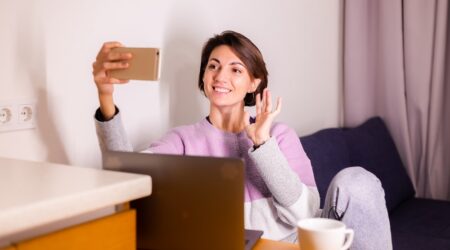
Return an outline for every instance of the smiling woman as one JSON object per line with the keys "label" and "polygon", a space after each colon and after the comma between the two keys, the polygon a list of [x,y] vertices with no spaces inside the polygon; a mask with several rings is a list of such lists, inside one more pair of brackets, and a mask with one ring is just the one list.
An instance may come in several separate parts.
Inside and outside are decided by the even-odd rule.
{"label": "smiling woman", "polygon": [[226,46],[229,51],[237,60],[231,63],[235,65],[242,67],[234,69],[240,71],[244,70],[248,71],[244,76],[249,76],[253,80],[258,79],[259,85],[255,91],[246,95],[244,101],[246,106],[251,106],[255,105],[256,98],[255,97],[255,93],[261,93],[267,87],[268,79],[268,74],[264,60],[262,55],[258,48],[246,37],[238,33],[231,31],[225,31],[220,36],[216,36],[210,39],[205,45],[202,52],[198,86],[203,92],[204,84],[204,74],[211,65],[207,65],[210,61],[215,59],[220,65],[220,61],[210,54],[218,47]]}
{"label": "smiling woman", "polygon": [[[277,106],[273,107],[270,92],[267,88],[267,70],[261,52],[248,38],[234,31],[226,31],[219,35],[215,35],[206,42],[202,51],[198,85],[210,102],[210,110],[208,116],[196,124],[174,128],[160,139],[150,144],[146,152],[173,154],[244,158],[246,165],[245,202],[245,226],[249,229],[263,230],[265,239],[296,241],[296,223],[298,219],[315,216],[318,212],[319,198],[310,163],[294,130],[281,123],[274,123],[274,118],[281,112],[281,99],[278,99]],[[117,53],[110,50],[123,45],[117,42],[106,42],[101,49],[93,65],[93,74],[99,95],[100,107],[95,114],[98,136],[102,149],[129,151],[133,150],[125,134],[120,117],[120,113],[113,100],[114,84],[126,84],[128,79],[117,79],[109,77],[107,71],[119,68],[126,68],[131,55],[126,53]],[[256,116],[252,117],[244,110],[244,106],[255,106]]]}
{"label": "smiling woman", "polygon": [[[245,188],[245,228],[264,231],[263,238],[295,242],[297,238],[297,220],[320,215],[319,197],[310,161],[303,149],[295,131],[283,123],[274,123],[274,119],[281,111],[281,98],[274,106],[268,89],[267,70],[261,52],[248,38],[234,31],[226,31],[209,39],[203,47],[198,85],[210,102],[209,115],[195,124],[174,128],[160,139],[150,144],[144,152],[171,154],[223,157],[235,157],[244,159],[246,167]],[[113,48],[123,46],[117,42],[106,42],[101,49],[93,65],[93,77],[98,90],[100,106],[95,115],[98,138],[102,149],[128,151],[133,150],[125,134],[122,124],[119,110],[115,105],[113,100],[114,84],[128,83],[127,79],[116,79],[108,76],[108,71],[120,68],[127,68],[131,54],[112,52]],[[384,194],[375,180],[369,188],[374,185],[379,202],[372,206],[363,205],[369,215],[376,210],[376,220],[382,222],[380,231],[390,233],[386,209],[384,205]],[[332,217],[341,212],[347,214],[345,218],[356,218],[357,223],[353,224],[356,233],[360,225],[362,229],[378,223],[351,213],[353,210],[335,211],[337,200],[324,208],[323,216]],[[377,237],[378,244],[366,239],[360,242],[389,250],[390,238]],[[347,171],[364,177],[373,178],[367,171],[357,169]],[[336,188],[350,186],[339,180],[349,180],[341,175],[334,184]],[[245,110],[244,106],[255,106],[256,116],[251,118]],[[356,207],[360,205],[355,198],[347,207]],[[328,191],[331,200],[335,197],[336,189]],[[338,199],[344,199],[346,194],[341,194]]]}

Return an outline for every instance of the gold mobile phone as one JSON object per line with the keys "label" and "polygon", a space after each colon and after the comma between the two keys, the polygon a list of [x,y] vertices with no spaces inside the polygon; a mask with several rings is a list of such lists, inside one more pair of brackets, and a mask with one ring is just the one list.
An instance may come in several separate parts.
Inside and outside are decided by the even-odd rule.
{"label": "gold mobile phone", "polygon": [[110,76],[119,79],[147,80],[151,81],[155,81],[159,80],[160,56],[160,52],[159,48],[135,48],[119,47],[112,50],[119,52],[132,53],[132,58],[129,63],[129,67],[126,69],[112,70],[108,72]]}

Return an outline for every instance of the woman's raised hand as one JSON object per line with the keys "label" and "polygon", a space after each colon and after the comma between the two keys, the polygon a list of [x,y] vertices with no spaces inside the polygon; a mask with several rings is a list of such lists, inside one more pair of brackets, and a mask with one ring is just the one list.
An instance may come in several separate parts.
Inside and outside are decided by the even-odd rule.
{"label": "woman's raised hand", "polygon": [[93,70],[92,74],[98,91],[100,104],[100,108],[105,119],[109,119],[114,116],[115,112],[115,108],[113,100],[114,84],[122,84],[130,81],[126,79],[118,79],[108,76],[108,70],[123,69],[129,67],[129,61],[132,56],[130,53],[124,53],[116,52],[112,51],[113,48],[120,47],[124,46],[118,42],[105,42],[102,47],[98,53],[95,61],[93,64]]}
{"label": "woman's raised hand", "polygon": [[127,68],[132,55],[128,53],[113,52],[112,49],[118,47],[124,46],[118,42],[105,42],[97,55],[96,60],[93,64],[93,76],[99,92],[99,94],[113,94],[113,84],[122,83],[126,83],[130,80],[124,80],[113,78],[108,76],[108,70],[122,69]]}
{"label": "woman's raised hand", "polygon": [[254,124],[250,124],[249,119],[249,115],[246,111],[245,115],[246,131],[249,137],[253,142],[256,147],[262,144],[270,138],[270,132],[271,126],[275,118],[281,111],[281,99],[279,96],[277,99],[277,105],[275,109],[276,110],[272,110],[272,104],[271,95],[270,91],[266,87],[262,94],[262,99],[260,94],[256,94],[256,120]]}

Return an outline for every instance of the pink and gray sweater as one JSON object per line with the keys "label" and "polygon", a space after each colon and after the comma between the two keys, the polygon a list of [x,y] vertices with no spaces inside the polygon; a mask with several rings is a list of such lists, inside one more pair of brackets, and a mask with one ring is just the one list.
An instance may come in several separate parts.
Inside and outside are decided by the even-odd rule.
{"label": "pink and gray sweater", "polygon": [[[278,123],[273,124],[271,131],[271,138],[254,151],[253,144],[244,131],[239,133],[232,133],[219,130],[209,123],[206,118],[195,124],[177,127],[171,130],[164,136],[150,145],[144,152],[202,156],[229,157],[236,157],[243,158],[246,164],[245,195],[245,228],[263,230],[263,237],[275,240],[295,241],[296,237],[296,224],[299,219],[317,216],[319,212],[319,198],[310,161],[303,149],[296,132],[284,124]],[[100,145],[102,149],[129,151],[133,150],[126,136],[119,113],[111,120],[103,122],[98,117],[99,112],[97,110],[96,119],[96,128]]]}

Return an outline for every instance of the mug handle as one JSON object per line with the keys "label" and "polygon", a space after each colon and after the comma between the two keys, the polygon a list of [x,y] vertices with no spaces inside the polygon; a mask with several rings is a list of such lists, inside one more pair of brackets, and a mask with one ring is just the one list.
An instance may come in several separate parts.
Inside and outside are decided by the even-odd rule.
{"label": "mug handle", "polygon": [[355,232],[351,229],[345,229],[346,240],[344,245],[343,245],[341,249],[343,250],[347,250],[351,245],[353,241],[354,233]]}

